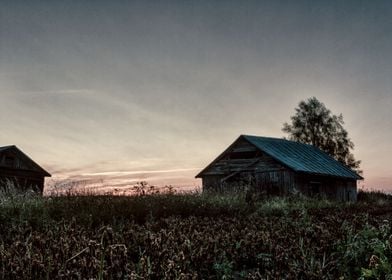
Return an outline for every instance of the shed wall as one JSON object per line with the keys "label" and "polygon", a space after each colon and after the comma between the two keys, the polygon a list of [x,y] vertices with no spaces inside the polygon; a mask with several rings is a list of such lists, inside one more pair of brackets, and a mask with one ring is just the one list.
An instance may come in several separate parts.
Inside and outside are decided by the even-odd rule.
{"label": "shed wall", "polygon": [[40,174],[33,172],[21,170],[14,170],[10,169],[0,168],[0,186],[5,186],[8,182],[12,182],[16,187],[22,189],[20,190],[32,189],[41,193],[43,192],[44,184],[44,176]]}
{"label": "shed wall", "polygon": [[323,176],[311,175],[297,174],[296,177],[297,187],[299,191],[307,195],[312,196],[320,196],[341,201],[357,201],[357,185],[356,180]]}

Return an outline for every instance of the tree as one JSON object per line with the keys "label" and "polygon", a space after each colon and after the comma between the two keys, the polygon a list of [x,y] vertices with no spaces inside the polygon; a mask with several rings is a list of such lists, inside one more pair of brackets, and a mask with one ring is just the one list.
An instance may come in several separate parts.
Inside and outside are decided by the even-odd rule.
{"label": "tree", "polygon": [[337,116],[332,114],[330,110],[326,108],[326,106],[316,98],[312,97],[305,101],[301,101],[295,111],[296,111],[295,115],[291,117],[291,124],[285,123],[283,125],[282,131],[289,134],[289,139],[295,141],[307,144],[312,144],[333,157],[340,162],[351,168],[359,173],[363,173],[359,169],[361,161],[355,160],[354,156],[350,151],[354,149],[354,145],[348,136],[348,132],[344,129],[343,125],[344,123],[342,113]]}

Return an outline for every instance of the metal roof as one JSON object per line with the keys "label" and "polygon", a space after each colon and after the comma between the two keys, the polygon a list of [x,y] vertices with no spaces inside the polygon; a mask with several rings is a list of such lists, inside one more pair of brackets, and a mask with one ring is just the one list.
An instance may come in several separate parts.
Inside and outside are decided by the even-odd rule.
{"label": "metal roof", "polygon": [[323,175],[347,178],[359,180],[360,179],[364,179],[355,172],[315,146],[287,140],[283,139],[264,137],[245,135],[240,135],[259,149],[296,172],[302,172]]}

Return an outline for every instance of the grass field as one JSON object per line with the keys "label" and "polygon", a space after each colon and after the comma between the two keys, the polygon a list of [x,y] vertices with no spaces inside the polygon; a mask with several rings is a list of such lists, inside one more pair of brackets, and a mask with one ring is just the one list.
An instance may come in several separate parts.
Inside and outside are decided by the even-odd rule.
{"label": "grass field", "polygon": [[392,197],[381,193],[360,193],[358,204],[346,204],[300,197],[261,199],[251,205],[247,204],[243,195],[237,194],[216,195],[190,194],[159,194],[128,197],[110,196],[83,196],[39,197],[32,194],[21,194],[14,191],[4,191],[0,196],[0,279],[359,279],[392,279],[392,238],[391,233]]}

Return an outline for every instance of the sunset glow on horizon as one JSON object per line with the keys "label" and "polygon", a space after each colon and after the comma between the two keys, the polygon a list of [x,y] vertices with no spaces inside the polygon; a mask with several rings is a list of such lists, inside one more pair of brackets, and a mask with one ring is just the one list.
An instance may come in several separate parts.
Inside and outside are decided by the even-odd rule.
{"label": "sunset glow on horizon", "polygon": [[124,190],[142,180],[161,187],[168,185],[190,189],[200,187],[201,181],[194,176],[212,161],[242,133],[280,138],[286,136],[281,130],[283,123],[289,121],[299,101],[315,96],[335,114],[342,113],[349,136],[355,145],[354,154],[356,159],[361,160],[364,180],[359,183],[360,188],[392,191],[392,175],[390,163],[392,152],[392,36],[392,2],[388,1],[178,1],[149,2],[143,1],[18,1],[4,0],[0,9],[0,145],[16,145],[54,176],[47,181],[47,186],[74,181],[92,187]]}

